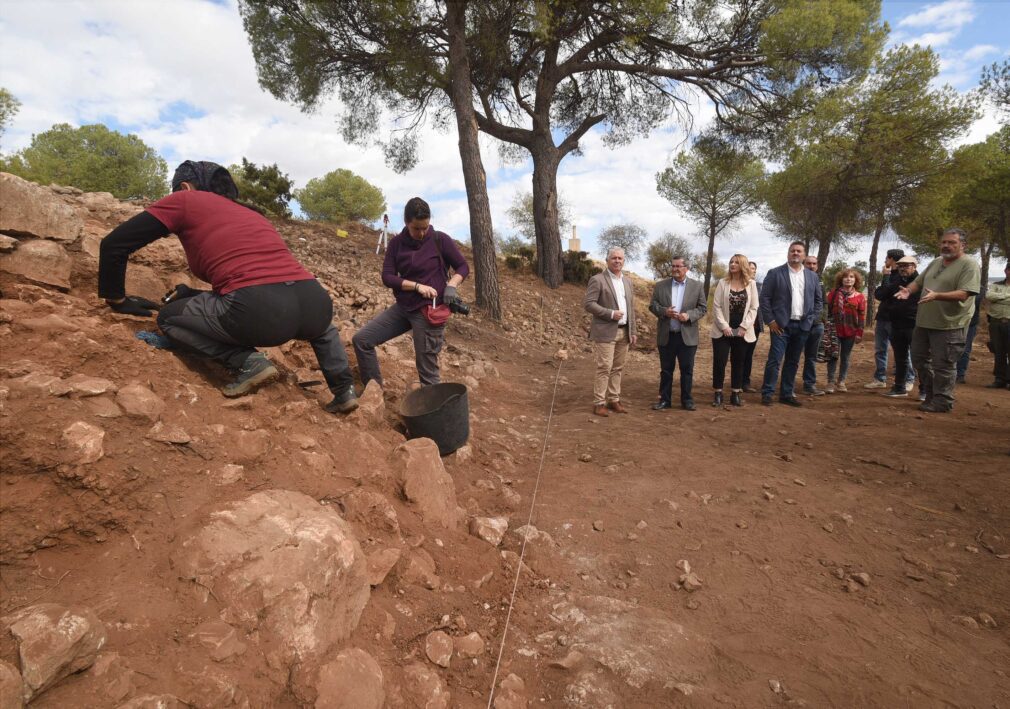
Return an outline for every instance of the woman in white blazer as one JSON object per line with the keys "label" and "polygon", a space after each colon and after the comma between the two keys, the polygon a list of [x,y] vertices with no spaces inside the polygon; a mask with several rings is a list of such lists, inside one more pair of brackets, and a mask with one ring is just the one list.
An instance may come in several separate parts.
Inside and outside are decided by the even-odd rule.
{"label": "woman in white blazer", "polygon": [[748,343],[755,341],[754,323],[759,311],[758,293],[756,283],[751,277],[748,259],[739,253],[730,258],[727,276],[718,282],[713,299],[712,310],[714,316],[711,334],[713,345],[713,407],[723,406],[723,390],[727,360],[731,366],[731,392],[730,403],[734,406],[742,406],[744,363]]}

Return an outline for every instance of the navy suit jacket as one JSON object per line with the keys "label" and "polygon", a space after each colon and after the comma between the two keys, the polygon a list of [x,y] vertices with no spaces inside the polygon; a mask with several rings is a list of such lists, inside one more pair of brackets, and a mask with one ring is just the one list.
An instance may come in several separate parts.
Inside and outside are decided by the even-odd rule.
{"label": "navy suit jacket", "polygon": [[[789,263],[769,270],[763,283],[759,298],[761,318],[769,325],[774,319],[784,330],[788,325],[791,318],[792,293],[789,272]],[[809,331],[820,316],[823,305],[823,293],[818,275],[803,266],[805,282],[803,316],[799,324],[802,330]]]}

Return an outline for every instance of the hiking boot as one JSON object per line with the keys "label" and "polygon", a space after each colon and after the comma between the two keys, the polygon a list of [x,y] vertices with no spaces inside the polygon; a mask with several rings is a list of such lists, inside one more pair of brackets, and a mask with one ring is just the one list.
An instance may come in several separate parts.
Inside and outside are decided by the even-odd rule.
{"label": "hiking boot", "polygon": [[347,391],[343,394],[335,397],[332,401],[323,406],[324,410],[330,413],[337,414],[347,414],[358,408],[359,403],[353,387],[349,387]]}
{"label": "hiking boot", "polygon": [[882,394],[885,396],[891,398],[904,398],[908,396],[907,391],[903,388],[894,388]]}
{"label": "hiking boot", "polygon": [[596,404],[598,405],[594,405],[593,412],[594,415],[604,417],[608,417],[609,415],[608,411],[605,405],[601,404]]}
{"label": "hiking boot", "polygon": [[921,404],[918,408],[919,411],[930,413],[950,413],[951,408],[932,402],[931,402]]}
{"label": "hiking boot", "polygon": [[1007,383],[997,380],[989,384],[985,385],[985,388],[996,389],[1001,389],[1006,387]]}
{"label": "hiking boot", "polygon": [[227,397],[232,398],[242,396],[252,392],[258,387],[275,379],[279,376],[279,372],[264,354],[256,352],[248,357],[238,373],[235,381],[223,387],[221,392]]}
{"label": "hiking boot", "polygon": [[956,381],[955,379],[956,384],[966,384],[966,376],[962,374],[958,374],[957,376],[956,374]]}
{"label": "hiking boot", "polygon": [[619,400],[610,401],[607,405],[608,409],[616,413],[621,414],[626,414],[628,413],[627,409],[623,406]]}
{"label": "hiking boot", "polygon": [[864,389],[876,389],[887,388],[887,382],[874,379],[870,382],[864,385]]}

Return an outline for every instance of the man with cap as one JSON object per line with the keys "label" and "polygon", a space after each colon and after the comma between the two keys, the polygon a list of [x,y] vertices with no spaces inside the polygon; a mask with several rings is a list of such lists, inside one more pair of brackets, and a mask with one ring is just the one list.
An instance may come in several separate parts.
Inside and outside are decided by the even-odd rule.
{"label": "man with cap", "polygon": [[964,349],[968,327],[972,316],[973,296],[980,291],[980,268],[976,261],[965,253],[966,233],[959,228],[947,228],[940,238],[940,257],[934,260],[906,287],[899,288],[895,298],[904,301],[916,294],[920,294],[912,340],[912,358],[925,395],[919,410],[928,413],[947,413],[953,409],[957,361]]}
{"label": "man with cap", "polygon": [[225,397],[243,396],[279,376],[278,370],[256,347],[275,347],[293,339],[309,341],[334,399],[323,408],[332,413],[348,413],[357,407],[352,375],[339,334],[332,323],[332,300],[316,279],[294,258],[272,223],[256,210],[237,202],[238,190],[228,170],[214,163],[186,161],[176,170],[172,183],[173,192],[113,230],[101,243],[99,263],[99,294],[115,312],[148,317],[160,306],[140,297],[126,295],[124,285],[129,254],[174,232],[182,243],[192,274],[212,285],[212,291],[198,291],[178,285],[170,302],[159,309],[158,326],[177,350],[211,358],[237,372],[235,380],[222,388]]}
{"label": "man with cap", "polygon": [[[878,307],[875,318],[875,335],[874,344],[875,368],[873,379],[863,386],[868,389],[880,389],[887,388],[888,344],[892,338],[891,334],[892,326],[889,312],[890,308],[882,301]],[[887,251],[882,271],[881,285],[891,285],[899,279],[899,273],[896,265],[900,259],[905,257],[904,251],[898,247]],[[915,375],[909,354],[905,368],[908,378],[902,388],[906,387],[914,381]]]}
{"label": "man with cap", "polygon": [[886,314],[890,335],[890,342],[895,354],[895,377],[893,387],[883,394],[889,398],[902,398],[908,395],[907,387],[913,376],[908,370],[908,358],[914,329],[919,297],[918,292],[905,300],[899,300],[895,297],[900,288],[910,285],[917,278],[916,259],[911,256],[902,256],[896,263],[893,275],[875,289],[874,296],[880,302],[879,311]]}

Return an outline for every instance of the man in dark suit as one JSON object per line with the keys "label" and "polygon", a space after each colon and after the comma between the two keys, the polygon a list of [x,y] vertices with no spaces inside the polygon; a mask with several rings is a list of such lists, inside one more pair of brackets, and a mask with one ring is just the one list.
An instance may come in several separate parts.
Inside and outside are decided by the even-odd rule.
{"label": "man in dark suit", "polygon": [[807,338],[823,306],[823,294],[818,276],[803,265],[806,249],[804,243],[796,241],[789,245],[788,262],[769,271],[764,281],[760,297],[761,317],[768,326],[771,339],[762,390],[762,404],[771,406],[780,368],[782,373],[779,395],[780,402],[793,406],[801,406],[794,394],[795,378]]}
{"label": "man in dark suit", "polygon": [[691,412],[696,409],[692,396],[693,370],[695,356],[699,340],[697,323],[707,312],[706,300],[701,283],[687,277],[687,259],[678,255],[673,258],[671,264],[672,278],[660,280],[655,286],[649,309],[659,319],[657,337],[661,368],[659,400],[652,408],[656,411],[671,408],[672,382],[675,366],[679,363],[681,371],[680,380],[681,407]]}

